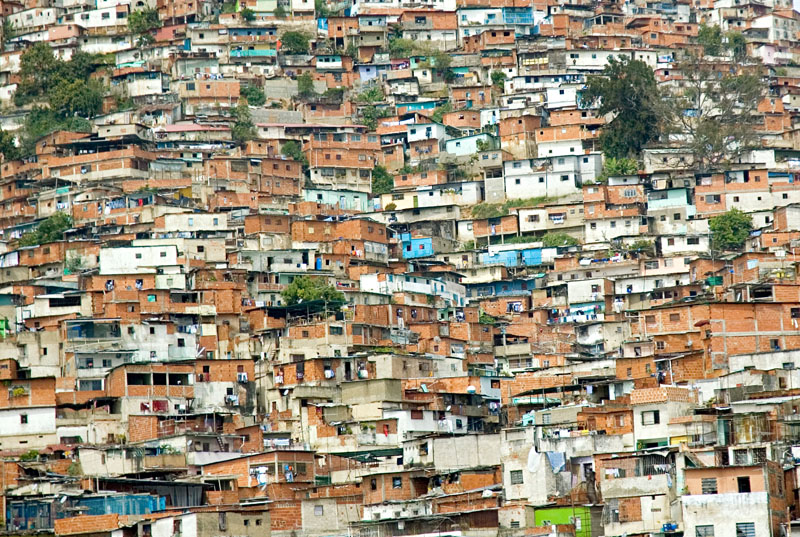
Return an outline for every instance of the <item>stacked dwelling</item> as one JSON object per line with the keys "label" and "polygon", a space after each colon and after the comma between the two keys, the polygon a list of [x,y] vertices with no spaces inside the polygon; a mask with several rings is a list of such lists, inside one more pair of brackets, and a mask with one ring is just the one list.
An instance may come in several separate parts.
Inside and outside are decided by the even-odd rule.
{"label": "stacked dwelling", "polygon": [[[528,2],[463,0],[170,2],[0,0],[0,448],[3,468],[0,501],[6,533],[132,537],[527,536],[776,537],[800,534],[800,135],[800,17],[789,2]],[[627,158],[606,151],[616,117],[588,96],[590,85],[616,64],[635,61],[652,77],[652,94],[690,88],[701,71],[727,83],[712,105],[686,104],[676,114],[687,123],[708,113],[752,75],[758,89],[726,109],[748,128],[721,135],[722,156],[694,143],[691,133],[661,131]],[[719,224],[734,215],[733,242]]]}

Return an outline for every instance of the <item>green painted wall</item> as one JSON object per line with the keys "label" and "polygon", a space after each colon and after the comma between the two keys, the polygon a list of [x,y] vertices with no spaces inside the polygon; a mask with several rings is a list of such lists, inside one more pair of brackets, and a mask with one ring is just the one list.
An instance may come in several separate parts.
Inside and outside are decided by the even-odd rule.
{"label": "green painted wall", "polygon": [[591,517],[589,508],[585,506],[576,506],[574,507],[551,507],[535,508],[534,514],[535,526],[542,526],[544,521],[548,521],[552,524],[570,524],[573,516],[580,520],[580,529],[577,529],[578,524],[576,523],[575,537],[591,537]]}

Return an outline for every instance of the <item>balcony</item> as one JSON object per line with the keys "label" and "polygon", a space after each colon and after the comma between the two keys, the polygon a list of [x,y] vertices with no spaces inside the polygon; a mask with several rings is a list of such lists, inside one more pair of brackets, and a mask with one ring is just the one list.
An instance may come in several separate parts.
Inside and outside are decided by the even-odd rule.
{"label": "balcony", "polygon": [[251,50],[230,50],[230,58],[239,58],[262,57],[277,57],[277,51],[272,49],[255,49]]}
{"label": "balcony", "polygon": [[500,358],[512,356],[529,356],[531,353],[531,348],[530,343],[526,342],[524,343],[517,343],[503,346],[499,345],[495,347],[494,351],[496,357]]}
{"label": "balcony", "polygon": [[186,468],[186,455],[178,453],[180,454],[164,454],[148,456],[143,456],[143,465],[145,469],[157,469],[172,468],[179,469]]}

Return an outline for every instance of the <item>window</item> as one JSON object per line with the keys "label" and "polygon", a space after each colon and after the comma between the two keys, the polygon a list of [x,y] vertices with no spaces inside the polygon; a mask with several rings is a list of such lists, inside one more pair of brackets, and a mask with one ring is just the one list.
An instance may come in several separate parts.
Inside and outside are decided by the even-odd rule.
{"label": "window", "polygon": [[642,412],[642,425],[654,425],[660,423],[660,411],[656,410],[646,411]]}
{"label": "window", "polygon": [[512,485],[516,485],[523,484],[524,480],[522,470],[511,470],[510,473],[510,481]]}
{"label": "window", "polygon": [[714,537],[714,525],[701,525],[696,527],[696,533],[695,537]]}
{"label": "window", "polygon": [[26,414],[21,414],[20,417],[20,423],[23,424],[27,424],[28,422],[28,415]]}
{"label": "window", "polygon": [[702,478],[701,482],[701,486],[702,494],[717,494],[718,489],[717,486],[717,478]]}
{"label": "window", "polygon": [[736,533],[735,537],[755,537],[755,527],[753,522],[744,522],[742,523],[736,523]]}
{"label": "window", "polygon": [[737,477],[738,493],[750,493],[751,491],[750,480],[750,476],[742,476]]}
{"label": "window", "polygon": [[392,486],[395,490],[396,489],[402,488],[402,477],[393,477],[392,480]]}
{"label": "window", "polygon": [[659,350],[665,350],[665,346],[666,346],[664,341],[656,341],[656,349]]}
{"label": "window", "polygon": [[671,322],[675,322],[680,321],[680,314],[678,313],[672,313],[669,315],[669,319]]}
{"label": "window", "polygon": [[317,516],[323,516],[324,512],[324,506],[322,505],[315,505],[314,508],[314,515]]}

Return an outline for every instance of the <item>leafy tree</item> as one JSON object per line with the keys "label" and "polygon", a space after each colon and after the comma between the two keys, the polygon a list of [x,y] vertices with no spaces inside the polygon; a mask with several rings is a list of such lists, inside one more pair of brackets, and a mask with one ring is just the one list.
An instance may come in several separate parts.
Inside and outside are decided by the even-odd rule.
{"label": "leafy tree", "polygon": [[712,56],[719,56],[723,49],[723,35],[720,27],[716,25],[709,25],[701,24],[698,30],[697,42],[702,46],[705,55]]}
{"label": "leafy tree", "polygon": [[742,33],[735,31],[731,31],[726,34],[727,41],[725,45],[732,55],[735,61],[740,61],[746,58],[747,54],[746,47],[746,40]]}
{"label": "leafy tree", "polygon": [[306,72],[297,77],[297,81],[298,93],[301,97],[312,97],[317,94],[314,88],[314,83],[313,78],[310,72]]}
{"label": "leafy tree", "polygon": [[501,71],[492,71],[491,76],[492,84],[497,87],[501,92],[504,88],[504,83],[507,79],[507,75]]}
{"label": "leafy tree", "polygon": [[255,86],[246,86],[241,89],[241,94],[247,101],[249,105],[259,107],[264,105],[266,101],[266,97],[262,89]]}
{"label": "leafy tree", "polygon": [[20,57],[20,82],[16,90],[14,98],[17,106],[23,105],[40,96],[45,95],[54,85],[59,68],[59,60],[54,56],[53,51],[46,42],[36,42],[33,46],[27,49]]}
{"label": "leafy tree", "polygon": [[16,36],[16,30],[12,21],[8,17],[4,17],[0,26],[0,52],[4,47],[6,43],[7,43]]}
{"label": "leafy tree", "polygon": [[245,8],[240,11],[240,15],[243,20],[249,23],[254,21],[256,17],[255,13],[252,9],[248,8]]}
{"label": "leafy tree", "polygon": [[19,241],[20,246],[32,246],[62,240],[65,231],[72,226],[72,218],[67,213],[61,212],[57,212],[40,223],[36,230],[23,234]]}
{"label": "leafy tree", "polygon": [[709,222],[709,226],[712,237],[712,248],[716,250],[730,250],[740,248],[748,237],[753,228],[753,224],[751,216],[735,208],[734,208],[725,213],[711,218]]}
{"label": "leafy tree", "polygon": [[381,87],[377,85],[373,85],[355,96],[353,100],[360,103],[373,103],[383,101],[385,97],[384,93]]}
{"label": "leafy tree", "polygon": [[341,103],[343,100],[345,89],[341,87],[335,87],[326,89],[322,96],[328,99],[340,102]]}
{"label": "leafy tree", "polygon": [[315,14],[316,18],[328,18],[330,15],[330,11],[325,0],[315,0]]}
{"label": "leafy tree", "polygon": [[659,103],[663,131],[691,153],[693,162],[687,163],[703,171],[734,161],[745,152],[758,145],[759,137],[757,128],[761,120],[753,111],[754,106],[763,99],[766,87],[760,79],[761,65],[740,65],[734,70],[719,70],[717,62],[707,61],[696,55],[688,55],[676,65],[683,76],[682,85],[673,87],[670,97]]}
{"label": "leafy tree", "polygon": [[20,156],[28,156],[33,154],[35,150],[35,145],[38,140],[44,136],[58,130],[64,130],[74,132],[91,132],[92,126],[90,122],[84,118],[74,117],[64,118],[58,115],[55,111],[48,108],[35,106],[26,116],[25,121],[20,138]]}
{"label": "leafy tree", "polygon": [[415,44],[412,40],[400,38],[395,38],[389,40],[389,53],[391,58],[407,58],[414,54]]}
{"label": "leafy tree", "polygon": [[391,174],[382,165],[378,165],[373,169],[372,176],[372,193],[378,195],[390,193],[394,187],[394,180]]}
{"label": "leafy tree", "polygon": [[562,232],[546,233],[542,238],[543,247],[560,247],[575,246],[579,244],[579,241],[570,235]]}
{"label": "leafy tree", "polygon": [[391,116],[391,112],[388,109],[372,105],[364,107],[361,111],[362,122],[369,130],[373,131],[377,129],[379,119]]}
{"label": "leafy tree", "polygon": [[60,114],[66,116],[78,115],[82,117],[92,117],[102,108],[103,92],[102,86],[95,80],[84,81],[79,78],[74,81],[62,84],[50,91],[49,102],[51,109]]}
{"label": "leafy tree", "polygon": [[637,60],[611,58],[602,75],[590,77],[581,98],[583,103],[589,105],[598,105],[599,115],[614,115],[603,130],[600,138],[602,146],[607,156],[616,158],[637,156],[647,143],[657,138],[659,134],[659,118],[656,111],[656,102],[658,98],[658,89],[652,69],[644,62]]}
{"label": "leafy tree", "polygon": [[441,50],[436,50],[433,54],[432,58],[433,62],[433,66],[436,73],[449,83],[456,79],[456,73],[451,69],[452,61],[452,56]]}
{"label": "leafy tree", "polygon": [[634,159],[624,157],[620,158],[609,157],[605,159],[602,174],[596,178],[599,182],[603,182],[607,181],[609,177],[612,177],[637,174],[639,169],[638,162]]}
{"label": "leafy tree", "polygon": [[59,61],[57,75],[58,78],[65,80],[86,80],[92,73],[96,71],[100,61],[98,55],[94,54],[90,54],[80,50],[75,52],[68,62]]}
{"label": "leafy tree", "polygon": [[299,142],[293,140],[289,140],[283,144],[281,150],[281,154],[296,161],[301,162],[305,165],[309,164],[305,155]]}
{"label": "leafy tree", "polygon": [[253,139],[257,136],[257,132],[253,123],[249,108],[245,103],[239,103],[235,109],[233,115],[235,119],[235,122],[231,130],[231,136],[234,141],[240,144]]}
{"label": "leafy tree", "polygon": [[45,42],[38,42],[23,53],[20,59],[20,82],[14,95],[15,105],[21,106],[31,101],[45,97],[51,98],[53,91],[63,90],[64,86],[78,80],[85,82],[98,66],[97,56],[80,51],[76,52],[69,61],[64,61],[55,57],[51,48]]}
{"label": "leafy tree", "polygon": [[19,158],[20,153],[15,141],[15,136],[6,131],[0,130],[0,155],[2,155],[4,161],[10,161]]}
{"label": "leafy tree", "polygon": [[332,286],[326,283],[323,279],[306,276],[297,276],[293,280],[281,294],[286,305],[292,305],[315,300],[324,300],[329,302],[344,301],[344,294],[337,290]]}
{"label": "leafy tree", "polygon": [[654,242],[646,239],[639,239],[629,245],[628,250],[630,251],[642,253],[651,256],[651,257],[655,255],[655,247]]}
{"label": "leafy tree", "polygon": [[279,5],[274,11],[273,13],[276,18],[278,18],[282,19],[287,17],[287,12],[285,8],[283,6]]}
{"label": "leafy tree", "polygon": [[310,36],[304,32],[294,31],[290,31],[283,34],[281,38],[281,48],[288,54],[304,54],[308,53],[310,45]]}
{"label": "leafy tree", "polygon": [[157,10],[153,8],[144,8],[144,9],[133,11],[128,18],[128,28],[131,33],[137,37],[137,42],[139,47],[143,47],[150,44],[154,41],[152,31],[161,27],[161,23]]}
{"label": "leafy tree", "polygon": [[444,115],[448,113],[453,111],[452,105],[449,101],[435,108],[434,109],[430,119],[438,123],[442,123]]}

